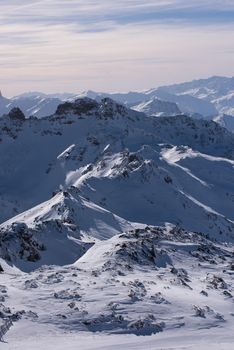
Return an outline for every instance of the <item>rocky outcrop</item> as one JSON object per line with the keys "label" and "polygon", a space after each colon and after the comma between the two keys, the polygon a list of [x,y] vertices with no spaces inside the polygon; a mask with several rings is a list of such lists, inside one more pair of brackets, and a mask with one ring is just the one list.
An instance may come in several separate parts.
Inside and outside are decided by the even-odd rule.
{"label": "rocky outcrop", "polygon": [[9,112],[8,117],[9,115],[10,119],[16,120],[23,121],[26,119],[24,114],[21,110],[20,108],[16,107],[15,107]]}
{"label": "rocky outcrop", "polygon": [[86,114],[98,107],[98,103],[96,101],[89,98],[80,98],[72,102],[66,102],[62,104],[59,105],[56,111],[56,115],[72,114],[79,115]]}

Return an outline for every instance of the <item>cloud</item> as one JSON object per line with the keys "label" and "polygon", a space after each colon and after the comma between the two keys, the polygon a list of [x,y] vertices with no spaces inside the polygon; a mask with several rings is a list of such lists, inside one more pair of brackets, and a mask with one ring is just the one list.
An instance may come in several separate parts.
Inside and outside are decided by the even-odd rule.
{"label": "cloud", "polygon": [[226,0],[198,0],[194,1],[176,0],[120,0],[114,3],[109,0],[38,0],[30,1],[26,0],[14,1],[2,0],[0,5],[1,11],[0,17],[2,23],[29,23],[50,25],[55,24],[73,24],[95,26],[99,23],[103,26],[105,22],[111,22],[117,24],[125,24],[168,21],[186,21],[196,23],[222,23],[233,22],[234,6],[233,1]]}
{"label": "cloud", "polygon": [[204,75],[215,74],[232,74],[233,55],[231,51],[234,40],[233,34],[234,2],[214,0],[121,0],[114,2],[106,0],[0,0],[0,51],[0,77],[9,94],[29,89],[41,89],[51,91],[66,89],[76,91],[88,88],[103,90],[141,89],[172,81],[178,81]]}

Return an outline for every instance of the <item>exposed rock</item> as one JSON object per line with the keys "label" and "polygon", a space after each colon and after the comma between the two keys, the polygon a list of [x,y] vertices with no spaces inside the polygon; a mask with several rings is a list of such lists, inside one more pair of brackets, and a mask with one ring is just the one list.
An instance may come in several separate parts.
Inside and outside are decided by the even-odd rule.
{"label": "exposed rock", "polygon": [[58,106],[56,111],[56,115],[70,114],[81,115],[86,114],[98,107],[98,102],[97,102],[94,100],[87,98],[81,98],[76,100],[74,101],[76,102],[66,102]]}
{"label": "exposed rock", "polygon": [[26,119],[24,114],[21,110],[20,108],[16,107],[14,107],[9,113],[8,115],[10,118],[11,119],[22,121],[24,121]]}

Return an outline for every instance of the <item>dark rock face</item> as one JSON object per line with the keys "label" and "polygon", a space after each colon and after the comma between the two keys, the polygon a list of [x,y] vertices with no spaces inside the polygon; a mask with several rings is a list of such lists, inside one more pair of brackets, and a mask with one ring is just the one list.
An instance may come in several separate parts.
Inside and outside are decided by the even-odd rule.
{"label": "dark rock face", "polygon": [[89,113],[89,112],[98,107],[98,103],[94,100],[87,98],[81,98],[76,100],[74,101],[76,102],[66,102],[62,104],[59,105],[56,111],[56,114],[59,115],[67,114],[71,113],[76,115],[80,115]]}
{"label": "dark rock face", "polygon": [[24,121],[26,119],[24,113],[19,109],[21,108],[16,107],[12,109],[9,113],[10,114],[8,114],[10,118],[15,120]]}
{"label": "dark rock face", "polygon": [[103,98],[101,101],[99,108],[99,112],[101,117],[105,119],[113,119],[115,115],[120,115],[124,116],[128,114],[128,111],[126,107],[120,104],[109,98]]}
{"label": "dark rock face", "polygon": [[45,246],[37,241],[34,237],[31,231],[25,223],[15,222],[10,226],[6,229],[0,229],[0,256],[8,262],[12,262],[19,257],[22,260],[33,262],[40,260],[40,253],[38,252],[45,250]]}
{"label": "dark rock face", "polygon": [[122,105],[117,103],[113,100],[109,98],[105,98],[98,102],[95,100],[86,97],[84,98],[80,98],[72,102],[66,102],[58,106],[56,113],[57,116],[63,116],[69,114],[80,116],[84,115],[85,116],[89,115],[94,114],[100,119],[112,119],[116,116],[124,116],[128,115],[128,111],[126,107]]}

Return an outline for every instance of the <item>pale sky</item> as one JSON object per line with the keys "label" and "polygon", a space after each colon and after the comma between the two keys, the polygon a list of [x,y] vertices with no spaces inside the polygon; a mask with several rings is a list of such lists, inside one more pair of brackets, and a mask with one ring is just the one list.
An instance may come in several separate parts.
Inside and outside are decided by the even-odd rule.
{"label": "pale sky", "polygon": [[0,0],[0,88],[5,96],[11,96],[27,91],[60,92],[79,92],[89,89],[100,91],[122,91],[147,89],[161,85],[216,75],[234,76],[234,0],[84,0]]}

